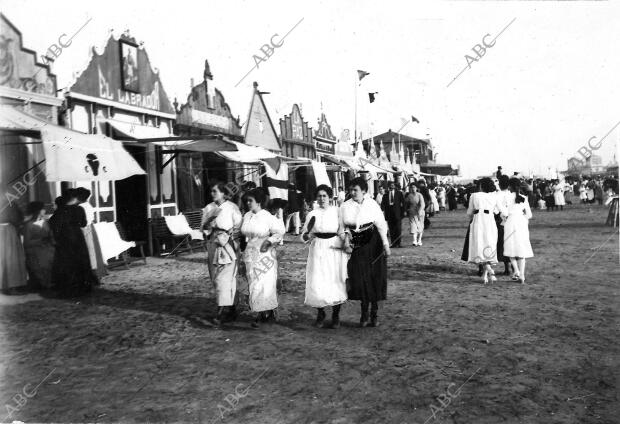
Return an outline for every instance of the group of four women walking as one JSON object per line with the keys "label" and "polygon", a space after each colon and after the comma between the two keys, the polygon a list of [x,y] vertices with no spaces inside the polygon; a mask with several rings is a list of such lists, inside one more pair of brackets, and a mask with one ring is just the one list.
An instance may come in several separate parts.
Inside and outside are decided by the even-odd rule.
{"label": "group of four women walking", "polygon": [[[317,207],[307,215],[301,236],[302,241],[309,245],[306,279],[305,304],[317,309],[316,326],[338,328],[340,324],[340,306],[349,299],[361,301],[360,326],[377,326],[378,302],[386,299],[387,285],[387,258],[390,254],[386,221],[378,204],[367,196],[368,187],[364,178],[356,178],[351,183],[350,190],[351,198],[338,207],[328,204],[334,193],[328,185],[320,185],[315,192]],[[264,209],[267,196],[263,188],[257,188],[246,193],[244,202],[248,211],[243,217],[238,207],[228,199],[226,184],[217,184],[212,187],[213,202],[204,207],[202,225],[208,238],[208,256],[209,272],[217,294],[218,312],[214,321],[218,324],[236,318],[240,294],[248,297],[249,310],[256,314],[252,326],[257,328],[261,322],[275,320],[275,310],[278,306],[277,293],[278,259],[275,247],[282,240],[285,230],[282,221]],[[329,324],[325,323],[325,307],[332,307],[332,318]]]}

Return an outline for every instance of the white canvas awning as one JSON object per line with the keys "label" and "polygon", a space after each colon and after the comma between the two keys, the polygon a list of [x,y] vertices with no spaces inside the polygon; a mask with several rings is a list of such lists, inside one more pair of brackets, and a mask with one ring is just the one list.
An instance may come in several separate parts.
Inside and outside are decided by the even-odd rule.
{"label": "white canvas awning", "polygon": [[352,156],[336,155],[324,153],[320,153],[319,155],[329,160],[334,163],[353,170],[356,171],[362,170],[362,166],[361,166],[357,157]]}
{"label": "white canvas awning", "polygon": [[134,175],[146,174],[133,158],[124,148],[121,142],[102,135],[92,134],[86,134],[50,123],[13,107],[3,106],[0,109],[0,131],[41,139],[43,146],[46,164],[45,173],[47,181],[98,181],[121,180]]}
{"label": "white canvas awning", "polygon": [[170,151],[187,152],[199,152],[201,153],[223,151],[237,151],[236,143],[222,135],[186,136],[182,137],[171,135],[164,126],[159,127],[154,127],[111,120],[105,120],[113,129],[117,137],[129,142],[146,142],[165,147]]}
{"label": "white canvas awning", "polygon": [[274,153],[261,147],[248,145],[233,141],[229,141],[234,144],[238,151],[217,151],[216,153],[220,156],[230,161],[248,164],[259,164],[265,159],[273,159],[279,156]]}

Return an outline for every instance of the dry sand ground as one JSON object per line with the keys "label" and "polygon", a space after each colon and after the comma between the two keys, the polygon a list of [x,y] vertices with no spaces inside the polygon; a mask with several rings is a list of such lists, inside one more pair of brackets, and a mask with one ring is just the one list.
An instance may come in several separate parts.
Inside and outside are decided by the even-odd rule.
{"label": "dry sand ground", "polygon": [[[1,322],[0,422],[174,422],[287,423],[616,423],[620,422],[618,387],[620,383],[618,230],[604,226],[607,208],[578,206],[563,212],[535,212],[530,231],[536,257],[528,262],[528,284],[524,287],[501,276],[498,285],[481,286],[474,267],[459,260],[467,219],[463,210],[436,216],[421,248],[394,249],[389,261],[389,300],[380,305],[380,328],[357,329],[359,303],[354,302],[343,307],[344,325],[338,330],[313,329],[314,310],[303,306],[305,251],[298,241],[288,236],[281,271],[279,322],[252,331],[247,313],[237,323],[218,330],[204,321],[214,315],[213,288],[208,280],[204,254],[184,255],[177,259],[149,258],[149,264],[112,272],[91,296],[75,301],[29,297],[26,302],[0,301]],[[455,396],[447,405],[447,391]]]}

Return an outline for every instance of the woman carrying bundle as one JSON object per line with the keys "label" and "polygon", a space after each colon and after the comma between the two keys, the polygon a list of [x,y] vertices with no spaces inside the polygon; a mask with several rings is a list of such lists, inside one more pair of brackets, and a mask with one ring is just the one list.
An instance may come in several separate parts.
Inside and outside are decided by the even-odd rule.
{"label": "woman carrying bundle", "polygon": [[[238,254],[239,250],[238,237],[242,219],[241,213],[236,205],[230,201],[228,195],[229,191],[226,185],[222,183],[216,183],[211,189],[212,202],[203,209],[203,213],[201,226],[207,235],[208,239],[208,262],[209,274],[217,293],[218,312],[214,322],[218,325],[222,323],[224,319],[232,320],[236,318],[235,302],[236,286],[236,280],[238,268]],[[226,316],[224,314],[226,309],[228,309]]]}

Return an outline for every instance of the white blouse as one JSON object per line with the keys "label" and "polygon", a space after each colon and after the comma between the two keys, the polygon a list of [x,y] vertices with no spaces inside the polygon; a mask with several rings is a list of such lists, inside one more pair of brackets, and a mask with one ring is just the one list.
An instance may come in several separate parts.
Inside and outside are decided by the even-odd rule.
{"label": "white blouse", "polygon": [[307,214],[303,228],[302,235],[307,232],[307,226],[313,216],[315,220],[311,233],[338,233],[340,223],[339,216],[339,208],[332,206],[328,206],[325,208],[318,208],[313,210]]}
{"label": "white blouse", "polygon": [[284,222],[265,210],[260,210],[257,214],[251,211],[246,213],[243,218],[243,222],[241,228],[241,233],[249,239],[260,238],[267,238],[272,244],[279,243],[283,238],[285,231]]}
{"label": "white blouse", "polygon": [[340,221],[343,229],[347,226],[355,226],[358,230],[363,224],[373,223],[377,228],[379,232],[382,236],[387,236],[387,224],[385,220],[383,212],[378,203],[368,196],[365,195],[361,204],[352,199],[345,201],[340,208]]}
{"label": "white blouse", "polygon": [[508,203],[507,210],[507,215],[516,215],[520,216],[524,215],[528,220],[532,218],[532,212],[526,197],[522,195],[519,195],[524,198],[524,202],[520,203],[516,203],[516,193],[511,193],[510,192],[511,196]]}
{"label": "white blouse", "polygon": [[208,204],[203,210],[201,226],[211,217],[215,215],[216,217],[210,224],[208,229],[206,229],[207,234],[211,232],[213,228],[218,228],[227,231],[231,230],[236,231],[241,227],[242,216],[237,205],[229,201],[225,201],[219,206],[214,202]]}
{"label": "white blouse", "polygon": [[477,192],[472,194],[469,200],[469,204],[467,214],[471,218],[474,214],[474,210],[478,210],[482,212],[484,210],[488,210],[490,214],[499,213],[505,216],[507,215],[507,209],[500,201],[500,199],[496,192],[487,193],[483,192]]}

